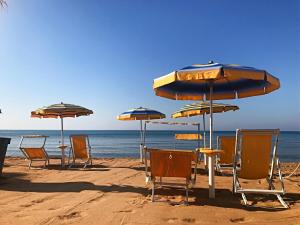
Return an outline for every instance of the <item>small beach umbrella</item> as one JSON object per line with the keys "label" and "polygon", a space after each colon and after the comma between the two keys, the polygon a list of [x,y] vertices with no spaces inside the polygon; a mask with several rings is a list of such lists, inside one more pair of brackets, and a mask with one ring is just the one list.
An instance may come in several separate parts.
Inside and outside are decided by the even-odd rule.
{"label": "small beach umbrella", "polygon": [[[202,115],[203,119],[203,124],[204,142],[204,147],[206,147],[206,143],[205,139],[206,135],[205,120],[205,116],[206,114],[210,114],[210,103],[208,102],[203,101],[201,102],[197,102],[192,104],[188,104],[172,114],[171,117],[173,118],[190,117],[195,116]],[[220,113],[230,111],[235,111],[239,109],[239,107],[234,105],[225,104],[219,103],[213,103],[212,107],[213,109],[213,113]]]}
{"label": "small beach umbrella", "polygon": [[[210,149],[212,149],[213,129],[213,100],[232,99],[249,97],[267,94],[280,88],[280,82],[281,81],[264,70],[233,64],[222,64],[211,61],[207,64],[200,64],[189,66],[179,70],[176,70],[164,76],[158,78],[154,80],[153,87],[156,95],[167,98],[177,100],[210,100]],[[209,157],[209,175],[210,197],[214,199],[214,180],[213,161],[212,157]]]}
{"label": "small beach umbrella", "polygon": [[63,164],[64,162],[64,147],[65,149],[64,142],[64,134],[63,119],[68,117],[72,117],[87,116],[94,113],[93,112],[93,111],[83,107],[77,105],[71,104],[66,104],[62,102],[59,104],[55,104],[39,108],[31,112],[31,117],[36,118],[60,118],[61,122],[61,146],[60,146],[62,150]]}
{"label": "small beach umbrella", "polygon": [[127,111],[121,114],[116,118],[119,120],[126,120],[124,121],[133,120],[140,120],[140,145],[140,160],[143,161],[143,148],[145,144],[145,129],[143,129],[143,120],[162,119],[166,117],[165,114],[162,113],[158,111],[146,108],[140,107],[139,108],[135,108]]}

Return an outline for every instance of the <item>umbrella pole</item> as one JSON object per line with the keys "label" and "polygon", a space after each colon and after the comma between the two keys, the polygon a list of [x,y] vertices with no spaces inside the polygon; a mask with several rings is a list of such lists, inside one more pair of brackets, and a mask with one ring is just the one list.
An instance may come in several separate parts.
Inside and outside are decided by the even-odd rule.
{"label": "umbrella pole", "polygon": [[63,121],[63,117],[60,117],[61,121],[61,144],[60,148],[61,146],[62,156],[62,167],[66,166],[65,165],[65,157],[64,148],[65,150],[64,145],[64,130]]}
{"label": "umbrella pole", "polygon": [[198,136],[197,140],[198,138],[197,148],[200,148],[200,134],[201,136],[200,131],[200,122],[197,127],[198,127]]}
{"label": "umbrella pole", "polygon": [[143,139],[143,144],[145,147],[146,133],[146,121],[144,122],[144,126]]}
{"label": "umbrella pole", "polygon": [[[215,181],[214,177],[215,157],[212,153],[208,157],[209,175],[209,198],[215,198]],[[213,102],[212,97],[213,99],[213,86],[211,81],[210,86],[210,149],[213,149],[213,108],[212,106]]]}
{"label": "umbrella pole", "polygon": [[[206,147],[206,134],[205,119],[205,113],[201,116],[203,116],[203,143],[205,149]],[[206,155],[204,153],[204,162],[205,168],[207,165],[208,164]]]}
{"label": "umbrella pole", "polygon": [[[143,147],[147,146],[145,145],[146,135],[146,124],[147,124],[145,120],[144,125],[144,134],[143,139],[144,137],[143,142]],[[143,152],[143,162],[145,163],[147,159],[146,158],[146,153],[144,148],[142,152]]]}
{"label": "umbrella pole", "polygon": [[140,122],[140,162],[143,162],[143,123],[141,119]]}

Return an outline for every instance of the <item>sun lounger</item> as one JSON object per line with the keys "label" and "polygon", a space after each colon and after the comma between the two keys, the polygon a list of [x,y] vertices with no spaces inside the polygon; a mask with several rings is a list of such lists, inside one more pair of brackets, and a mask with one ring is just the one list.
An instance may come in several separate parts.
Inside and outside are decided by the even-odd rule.
{"label": "sun lounger", "polygon": [[236,137],[234,136],[218,136],[217,139],[217,149],[223,150],[222,151],[222,153],[218,155],[218,156],[216,159],[216,169],[218,172],[222,172],[224,170],[232,170],[233,168],[234,157],[235,151],[235,147]]}
{"label": "sun lounger", "polygon": [[85,169],[87,165],[92,165],[91,148],[89,141],[89,139],[87,135],[71,135],[70,137],[71,149],[69,155],[69,160],[70,162],[70,153],[72,153],[72,163],[69,162],[69,168],[70,166],[71,168],[74,164],[75,165],[77,159],[84,161],[84,167]]}
{"label": "sun lounger", "polygon": [[[154,201],[155,188],[157,183],[161,186],[165,186],[174,185],[182,187],[185,187],[186,193],[186,204],[188,204],[188,196],[189,186],[193,186],[196,176],[197,165],[198,159],[198,152],[179,150],[169,150],[161,149],[145,148],[145,155],[149,154],[150,164],[150,169],[148,169],[148,161],[145,157],[145,162],[146,182],[152,184],[152,196],[151,200]],[[166,178],[168,177],[185,178],[185,184],[177,184],[162,182],[162,178]],[[196,159],[196,165],[194,170],[194,174],[192,174],[192,161]],[[161,178],[158,183],[157,178]]]}
{"label": "sun lounger", "polygon": [[[233,192],[241,194],[245,205],[248,205],[246,194],[251,193],[268,194],[275,195],[282,205],[286,208],[288,208],[287,203],[283,199],[281,195],[285,194],[284,185],[280,167],[280,163],[277,154],[277,147],[278,143],[279,129],[269,130],[242,130],[238,129],[236,132],[236,141],[235,156],[233,172]],[[254,180],[266,179],[268,183],[268,189],[246,189],[242,188],[239,178],[243,179]],[[280,189],[275,189],[273,182],[275,178],[275,169],[277,170],[280,183]],[[273,147],[273,151],[271,151]]]}
{"label": "sun lounger", "polygon": [[[22,152],[23,153],[27,160],[29,160],[29,164],[28,166],[30,170],[33,161],[44,161],[44,166],[45,168],[48,164],[49,166],[49,157],[44,147],[46,142],[47,136],[39,135],[25,135],[21,137],[21,140],[19,144],[19,148]],[[31,138],[37,139],[41,139],[42,143],[42,145],[40,146],[34,146],[34,147],[26,145],[27,146],[23,146],[24,139],[33,139]]]}

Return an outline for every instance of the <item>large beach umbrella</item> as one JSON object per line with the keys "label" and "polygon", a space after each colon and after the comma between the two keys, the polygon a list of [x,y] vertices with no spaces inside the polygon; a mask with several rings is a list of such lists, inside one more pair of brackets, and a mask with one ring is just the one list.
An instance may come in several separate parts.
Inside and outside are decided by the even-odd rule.
{"label": "large beach umbrella", "polygon": [[[198,102],[186,105],[177,111],[172,114],[171,117],[174,118],[190,117],[202,115],[203,121],[203,125],[204,143],[204,147],[206,147],[206,140],[205,142],[206,136],[205,119],[205,115],[210,113],[210,104],[209,102],[201,101],[202,102]],[[221,113],[229,111],[235,111],[239,109],[239,107],[235,105],[226,104],[218,103],[213,103],[212,107],[213,109],[213,113]]]}
{"label": "large beach umbrella", "polygon": [[[225,64],[215,63],[211,61],[209,64],[200,64],[189,66],[179,70],[176,70],[164,76],[158,78],[154,80],[153,89],[158,96],[176,100],[210,100],[210,149],[212,149],[213,131],[213,100],[231,99],[242,98],[267,94],[280,88],[280,81],[265,70],[258,69],[251,67],[242,66],[234,64]],[[214,184],[213,157],[209,155],[209,181],[210,197],[214,199]]]}
{"label": "large beach umbrella", "polygon": [[133,120],[140,120],[140,160],[143,161],[143,148],[145,144],[145,128],[143,128],[143,120],[162,119],[166,117],[165,114],[162,113],[158,111],[146,108],[140,107],[139,108],[135,108],[127,111],[121,114],[116,118],[119,120],[126,120],[124,121]]}
{"label": "large beach umbrella", "polygon": [[63,119],[68,117],[72,117],[87,116],[94,113],[93,112],[93,111],[83,107],[77,105],[71,104],[66,104],[62,102],[59,104],[55,104],[39,108],[31,112],[31,117],[36,118],[60,118],[61,122],[61,143],[60,148],[62,149],[63,165],[64,167],[64,148],[66,147],[64,144],[64,134]]}

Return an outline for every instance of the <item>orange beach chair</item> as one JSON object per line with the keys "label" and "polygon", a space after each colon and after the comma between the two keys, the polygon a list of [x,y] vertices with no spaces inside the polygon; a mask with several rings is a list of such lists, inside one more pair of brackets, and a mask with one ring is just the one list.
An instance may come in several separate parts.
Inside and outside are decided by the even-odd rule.
{"label": "orange beach chair", "polygon": [[[145,162],[146,182],[152,184],[152,196],[151,200],[154,201],[154,197],[156,184],[163,186],[175,185],[181,187],[185,187],[186,193],[186,199],[185,203],[188,204],[188,196],[189,186],[193,185],[195,180],[197,167],[197,161],[196,166],[194,170],[194,174],[192,174],[192,161],[198,158],[198,154],[196,157],[197,152],[180,150],[170,150],[162,149],[146,148],[145,146],[145,156],[149,153],[150,165],[150,169],[148,169],[148,161],[146,157],[145,158]],[[162,182],[162,178],[168,177],[185,178],[185,184],[180,183],[176,184],[164,182]],[[161,178],[159,182],[157,182],[157,178]]]}
{"label": "orange beach chair", "polygon": [[221,172],[224,170],[231,170],[233,169],[233,165],[235,152],[235,147],[236,137],[234,136],[218,136],[217,139],[217,143],[218,149],[222,150],[222,153],[217,156],[216,161],[216,170],[220,172]]}
{"label": "orange beach chair", "polygon": [[[45,146],[46,140],[48,136],[40,135],[25,135],[21,137],[21,140],[19,144],[19,148],[29,162],[28,166],[30,170],[33,161],[44,161],[44,166],[45,168],[48,164],[49,166],[49,159],[50,159],[46,151],[45,150]],[[26,147],[24,144],[23,146],[24,139],[33,139],[31,138],[37,139],[41,139],[42,143],[42,145],[40,146],[35,146],[33,148],[31,144],[29,147],[27,143]]]}
{"label": "orange beach chair", "polygon": [[[248,205],[246,194],[250,193],[254,193],[270,195],[275,195],[284,208],[289,208],[288,204],[284,201],[282,197],[285,193],[283,180],[280,168],[280,164],[277,152],[279,129],[261,130],[243,130],[237,129],[236,134],[236,140],[235,157],[233,171],[233,193],[237,193],[241,194],[245,205]],[[239,179],[255,180],[266,179],[268,183],[268,188],[264,189],[246,189],[242,187]],[[276,177],[274,173],[276,168],[280,184],[280,188],[276,189],[273,182]]]}
{"label": "orange beach chair", "polygon": [[[71,135],[70,137],[71,149],[69,153],[69,167],[71,167],[74,165],[75,165],[77,159],[84,161],[84,167],[85,169],[87,165],[92,165],[91,148],[89,141],[89,139],[87,135]],[[72,163],[70,163],[70,155],[72,152]]]}

